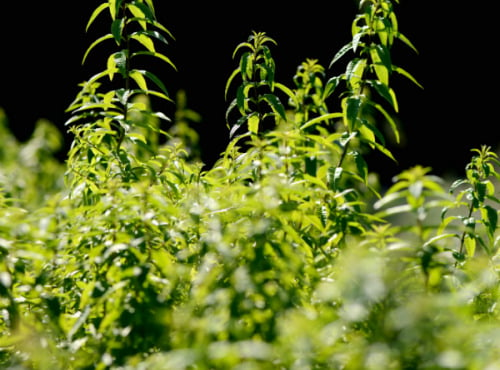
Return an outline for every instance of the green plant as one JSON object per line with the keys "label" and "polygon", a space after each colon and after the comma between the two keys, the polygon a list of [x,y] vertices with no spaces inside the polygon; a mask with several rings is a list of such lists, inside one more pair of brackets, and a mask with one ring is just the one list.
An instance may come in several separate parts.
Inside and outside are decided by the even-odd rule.
{"label": "green plant", "polygon": [[[23,146],[13,138],[0,114],[0,133],[4,139],[0,155],[0,367],[10,369],[337,369],[487,369],[500,367],[498,240],[497,155],[487,146],[474,150],[463,179],[454,182],[446,193],[444,180],[431,174],[431,169],[417,165],[395,176],[393,185],[384,191],[370,171],[366,154],[376,149],[393,159],[380,125],[388,125],[396,139],[400,133],[393,117],[398,110],[396,95],[389,83],[394,72],[415,80],[408,72],[392,64],[390,52],[396,40],[415,48],[400,32],[396,16],[397,0],[363,0],[352,24],[352,40],[335,55],[328,70],[311,58],[298,65],[291,88],[279,82],[270,48],[278,44],[264,33],[254,33],[233,52],[241,56],[225,87],[226,99],[235,91],[227,112],[231,141],[214,166],[205,170],[197,158],[197,136],[190,126],[201,117],[188,108],[183,90],[177,93],[175,117],[169,127],[165,115],[152,109],[157,98],[170,101],[165,85],[151,72],[134,64],[147,56],[173,64],[159,49],[172,36],[156,19],[152,0],[103,1],[91,14],[88,26],[108,11],[111,31],[91,44],[84,58],[97,46],[108,44],[118,46],[106,59],[106,69],[89,78],[71,106],[70,130],[75,136],[66,164],[57,166],[53,156],[61,142],[48,122],[41,122],[32,139]],[[334,65],[351,54],[344,73],[330,76]]]}

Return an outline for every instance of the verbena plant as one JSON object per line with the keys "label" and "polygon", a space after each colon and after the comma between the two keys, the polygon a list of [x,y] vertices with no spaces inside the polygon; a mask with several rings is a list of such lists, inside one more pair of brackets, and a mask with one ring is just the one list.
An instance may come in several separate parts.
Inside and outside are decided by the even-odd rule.
{"label": "verbena plant", "polygon": [[[309,58],[298,66],[293,87],[280,83],[272,52],[278,43],[267,34],[254,32],[234,50],[235,67],[226,84],[227,114],[230,142],[214,166],[204,170],[197,156],[197,136],[188,124],[200,118],[186,107],[185,95],[179,92],[174,120],[151,108],[156,98],[172,102],[166,87],[154,73],[138,63],[149,57],[175,66],[164,51],[174,37],[156,19],[153,0],[105,1],[90,14],[89,26],[107,16],[111,31],[90,44],[84,58],[100,43],[111,48],[103,69],[81,85],[82,89],[68,110],[71,114],[68,124],[75,137],[65,165],[57,165],[51,154],[60,144],[50,126],[42,122],[30,142],[23,146],[10,136],[0,151],[0,327],[0,363],[3,368],[119,369],[338,369],[499,368],[498,262],[497,155],[487,146],[474,150],[463,179],[453,182],[448,192],[444,181],[419,165],[401,172],[390,189],[383,191],[370,171],[366,154],[377,150],[394,161],[384,135],[386,125],[396,140],[400,134],[394,118],[399,106],[390,81],[400,75],[420,84],[404,69],[393,64],[390,49],[398,44],[416,48],[399,30],[395,0],[362,0],[352,26],[352,40],[334,55],[328,69]],[[344,72],[334,75],[330,72],[346,59]],[[1,134],[10,135],[3,124]]]}

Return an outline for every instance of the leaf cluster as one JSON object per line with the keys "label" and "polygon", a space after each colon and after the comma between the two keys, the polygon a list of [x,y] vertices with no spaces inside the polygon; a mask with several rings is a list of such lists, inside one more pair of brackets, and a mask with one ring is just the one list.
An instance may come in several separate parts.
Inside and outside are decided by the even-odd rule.
{"label": "leaf cluster", "polygon": [[[388,190],[382,189],[363,156],[374,149],[392,157],[379,124],[386,123],[398,137],[393,115],[398,109],[396,95],[391,86],[392,72],[414,79],[390,60],[391,47],[397,39],[414,48],[400,32],[396,16],[397,2],[386,0],[363,0],[352,26],[352,40],[334,56],[328,70],[309,58],[297,67],[292,88],[278,82],[271,47],[277,43],[264,33],[255,33],[236,47],[233,57],[240,56],[237,68],[229,76],[225,92],[230,101],[227,115],[231,141],[212,168],[205,168],[197,159],[197,137],[189,126],[200,117],[188,107],[182,91],[176,98],[177,110],[169,128],[163,113],[152,110],[152,98],[170,98],[152,73],[131,63],[141,54],[171,62],[158,48],[172,35],[155,19],[153,0],[109,0],[98,6],[90,17],[89,26],[108,12],[111,31],[91,44],[84,56],[105,42],[117,47],[106,60],[106,69],[84,82],[72,106],[69,124],[75,138],[65,165],[55,167],[52,155],[60,143],[49,123],[41,122],[33,138],[23,146],[13,139],[0,115],[0,134],[5,138],[0,157],[0,367],[11,369],[313,369],[387,369],[452,368],[483,369],[500,367],[498,244],[498,156],[486,146],[474,150],[463,179],[453,182],[446,191],[446,182],[419,165],[401,172]],[[350,53],[352,57],[341,75],[330,75],[333,66]],[[151,81],[159,90],[150,90]]]}

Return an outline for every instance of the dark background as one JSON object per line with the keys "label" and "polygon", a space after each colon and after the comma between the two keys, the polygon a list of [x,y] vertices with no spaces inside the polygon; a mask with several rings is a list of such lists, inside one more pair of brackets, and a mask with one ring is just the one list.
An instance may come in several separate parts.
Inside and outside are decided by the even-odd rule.
{"label": "dark background", "polygon": [[[388,179],[402,170],[417,164],[431,167],[437,175],[462,175],[463,169],[470,157],[470,149],[486,144],[496,148],[500,141],[497,118],[498,95],[497,91],[498,77],[494,10],[472,5],[436,5],[437,1],[418,0],[402,0],[396,11],[401,31],[414,43],[419,51],[418,55],[399,42],[393,47],[393,63],[407,69],[425,88],[421,90],[403,77],[396,75],[392,78],[393,87],[398,95],[400,110],[398,117],[405,138],[400,145],[389,144],[399,164],[378,155],[369,158],[369,167]],[[209,165],[220,155],[229,139],[225,121],[224,85],[237,63],[230,57],[237,44],[246,40],[252,30],[265,32],[279,44],[271,50],[277,66],[277,80],[290,86],[298,65],[307,58],[317,59],[326,67],[340,47],[350,41],[350,26],[356,11],[355,2],[350,0],[299,3],[299,8],[288,2],[255,1],[238,5],[216,5],[212,2],[181,2],[173,5],[169,2],[158,0],[156,4],[158,20],[173,33],[176,39],[165,52],[179,68],[177,73],[164,66],[155,71],[164,81],[172,97],[179,88],[187,92],[189,107],[202,115],[203,121],[195,127],[200,134],[203,160]],[[96,21],[89,32],[85,34],[85,26],[92,11],[101,1],[3,2],[0,8],[2,19],[0,26],[0,105],[6,112],[10,126],[21,141],[28,138],[37,119],[45,118],[55,123],[65,133],[66,109],[79,91],[78,84],[105,68],[107,45],[96,49],[85,65],[81,65],[82,56],[90,43],[108,31],[108,21],[103,13]],[[172,116],[173,106],[167,103],[153,107]],[[342,73],[344,65],[340,64],[329,72],[330,76]],[[71,137],[66,135],[66,145],[70,145]]]}

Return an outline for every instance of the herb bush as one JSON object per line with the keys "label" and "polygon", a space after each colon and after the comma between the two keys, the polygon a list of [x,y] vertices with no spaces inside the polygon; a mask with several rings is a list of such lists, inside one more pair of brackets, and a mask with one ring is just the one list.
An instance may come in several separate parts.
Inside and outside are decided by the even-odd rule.
{"label": "herb bush", "polygon": [[[99,44],[108,45],[111,51],[103,69],[81,85],[81,91],[67,110],[72,114],[67,124],[75,138],[64,166],[53,158],[60,145],[60,135],[50,123],[40,120],[32,139],[20,145],[7,130],[5,117],[1,114],[0,185],[0,366],[9,369],[442,369],[500,369],[498,242],[497,155],[487,146],[473,149],[463,177],[449,185],[420,165],[402,171],[388,190],[382,190],[364,158],[375,150],[396,161],[386,144],[386,131],[398,140],[399,130],[393,118],[398,111],[397,96],[390,83],[393,78],[407,78],[419,85],[409,72],[391,62],[392,45],[416,48],[398,29],[396,0],[362,0],[352,26],[352,39],[333,58],[327,69],[310,58],[297,67],[293,87],[277,82],[272,50],[278,43],[264,32],[254,32],[234,50],[235,67],[226,85],[229,144],[216,163],[207,170],[200,162],[196,134],[188,124],[200,118],[187,108],[184,95],[178,95],[175,118],[152,109],[158,99],[173,101],[165,84],[145,65],[154,58],[176,68],[165,52],[174,36],[156,20],[153,0],[109,0],[96,7],[89,20],[89,28],[95,21],[110,22],[110,32],[89,45],[85,57]],[[339,75],[329,75],[341,62],[346,67]]]}

